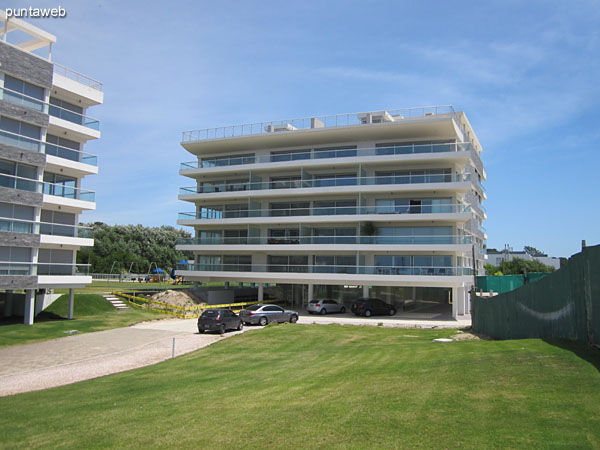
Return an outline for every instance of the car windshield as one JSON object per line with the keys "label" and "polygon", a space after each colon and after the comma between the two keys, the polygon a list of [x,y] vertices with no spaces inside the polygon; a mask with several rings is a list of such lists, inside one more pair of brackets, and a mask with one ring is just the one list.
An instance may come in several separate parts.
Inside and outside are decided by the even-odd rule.
{"label": "car windshield", "polygon": [[216,310],[206,310],[208,311],[204,311],[202,315],[202,318],[212,318],[218,316],[219,312]]}
{"label": "car windshield", "polygon": [[319,300],[311,300],[309,303],[315,304],[319,302]]}
{"label": "car windshield", "polygon": [[245,308],[247,310],[251,311],[255,311],[261,308],[263,306],[261,305],[255,304],[257,305],[251,305]]}

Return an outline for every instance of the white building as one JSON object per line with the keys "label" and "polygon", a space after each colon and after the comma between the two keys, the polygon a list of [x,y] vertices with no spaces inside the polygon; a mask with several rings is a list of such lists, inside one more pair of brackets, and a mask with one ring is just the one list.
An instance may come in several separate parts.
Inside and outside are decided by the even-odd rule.
{"label": "white building", "polygon": [[34,317],[51,299],[45,294],[49,288],[70,288],[72,301],[73,289],[91,283],[88,267],[76,265],[76,252],[80,247],[94,245],[90,230],[79,226],[79,216],[83,211],[95,209],[95,193],[81,187],[84,176],[98,173],[96,156],[83,152],[85,142],[100,138],[99,121],[88,117],[88,108],[103,103],[102,85],[97,81],[51,61],[51,50],[56,37],[20,19],[7,18],[5,11],[0,12],[0,277],[0,288],[3,292],[5,302],[4,315],[9,316],[24,310],[24,323],[33,324]]}
{"label": "white building", "polygon": [[511,261],[515,258],[519,258],[528,261],[538,261],[548,266],[554,267],[556,269],[560,269],[560,258],[555,257],[551,257],[546,254],[531,254],[525,251],[514,251],[508,248],[501,252],[489,250],[487,252],[487,259],[486,264],[490,264],[494,266],[499,266],[504,261]]}
{"label": "white building", "polygon": [[178,266],[178,273],[193,281],[249,282],[258,284],[259,302],[268,288],[277,287],[276,296],[301,306],[314,298],[333,297],[348,303],[359,296],[376,296],[400,306],[414,301],[450,304],[453,317],[470,314],[467,292],[473,284],[473,267],[483,274],[483,244],[487,237],[481,225],[486,216],[481,201],[487,197],[481,183],[486,177],[480,154],[482,149],[464,113],[455,111],[451,106],[443,106],[347,114],[270,122],[184,132],[181,145],[197,159],[181,165],[180,174],[192,180],[191,187],[180,188],[179,199],[192,203],[192,212],[180,213],[178,224],[193,227],[196,237],[178,242],[177,249],[193,251],[196,264]]}

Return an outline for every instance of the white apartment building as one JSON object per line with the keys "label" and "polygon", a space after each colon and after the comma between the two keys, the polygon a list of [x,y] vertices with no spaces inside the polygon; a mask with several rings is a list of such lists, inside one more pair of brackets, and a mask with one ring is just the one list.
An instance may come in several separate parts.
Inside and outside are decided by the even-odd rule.
{"label": "white apartment building", "polygon": [[191,179],[190,187],[180,188],[179,199],[193,204],[190,212],[180,213],[177,224],[193,227],[195,238],[178,240],[177,249],[194,252],[194,264],[179,265],[177,273],[192,281],[248,282],[257,284],[259,302],[268,289],[279,288],[271,298],[282,298],[296,305],[304,305],[314,298],[335,298],[347,303],[360,296],[379,297],[398,306],[421,302],[443,305],[457,318],[470,314],[468,291],[474,282],[473,269],[483,274],[485,233],[481,223],[487,217],[481,202],[487,197],[481,182],[487,177],[480,157],[482,149],[466,115],[448,105],[303,118],[184,132],[181,145],[196,158],[181,165],[180,174]]}
{"label": "white apartment building", "polygon": [[76,253],[79,248],[93,245],[91,230],[78,226],[80,213],[95,209],[95,193],[82,188],[83,177],[98,173],[97,157],[83,151],[86,141],[100,138],[99,121],[88,117],[88,108],[103,103],[102,85],[98,81],[53,62],[51,51],[56,37],[20,19],[7,18],[5,12],[0,10],[0,288],[4,299],[4,316],[23,314],[25,324],[32,324],[36,314],[53,300],[48,291],[55,288],[70,288],[70,316],[72,317],[73,289],[91,283],[88,267],[76,264]]}

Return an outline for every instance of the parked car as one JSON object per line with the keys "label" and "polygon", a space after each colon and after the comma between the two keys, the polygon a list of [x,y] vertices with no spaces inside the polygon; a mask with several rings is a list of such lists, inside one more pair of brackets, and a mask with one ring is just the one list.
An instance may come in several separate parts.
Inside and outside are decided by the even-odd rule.
{"label": "parked car", "polygon": [[346,309],[344,305],[332,299],[316,299],[312,300],[308,303],[307,310],[310,314],[317,314],[340,313],[345,313]]}
{"label": "parked car", "polygon": [[222,334],[229,330],[243,330],[243,322],[241,318],[233,312],[227,309],[206,309],[199,318],[197,324],[199,333],[203,333],[206,331],[218,331]]}
{"label": "parked car", "polygon": [[396,312],[396,307],[376,298],[360,298],[352,304],[351,309],[354,314],[361,316],[369,317],[373,315],[388,315],[393,316]]}
{"label": "parked car", "polygon": [[258,324],[262,326],[266,325],[271,322],[288,322],[293,323],[297,322],[299,315],[296,311],[286,310],[280,306],[268,304],[254,304],[240,311],[240,316],[245,324]]}

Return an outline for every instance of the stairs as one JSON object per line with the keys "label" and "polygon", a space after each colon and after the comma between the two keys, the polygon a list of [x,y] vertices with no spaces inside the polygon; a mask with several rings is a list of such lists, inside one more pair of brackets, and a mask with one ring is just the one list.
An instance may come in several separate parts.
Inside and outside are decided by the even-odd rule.
{"label": "stairs", "polygon": [[128,305],[119,298],[111,294],[104,294],[103,296],[105,297],[107,301],[111,303],[117,310],[126,310],[130,309]]}

